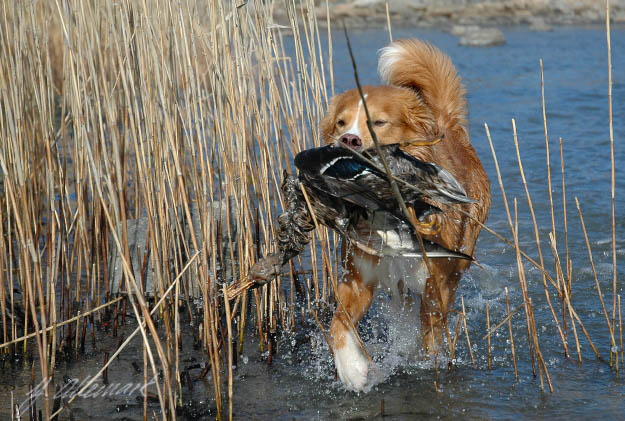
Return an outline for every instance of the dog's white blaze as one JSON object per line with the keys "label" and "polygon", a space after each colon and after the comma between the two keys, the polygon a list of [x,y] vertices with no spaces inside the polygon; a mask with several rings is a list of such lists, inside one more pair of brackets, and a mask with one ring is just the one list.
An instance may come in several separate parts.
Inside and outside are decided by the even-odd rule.
{"label": "dog's white blaze", "polygon": [[[361,134],[359,128],[359,123],[363,102],[362,98],[358,104],[357,112],[356,113],[356,117],[352,125],[345,133],[346,134],[351,134],[357,136],[361,139]],[[366,99],[368,95],[369,94],[365,94],[363,99]]]}
{"label": "dog's white blaze", "polygon": [[368,361],[361,349],[359,344],[352,331],[348,329],[345,333],[343,346],[339,348],[335,347],[334,351],[335,357],[335,363],[338,375],[345,387],[350,390],[357,391],[363,390],[367,381],[367,377],[369,369]]}
{"label": "dog's white blaze", "polygon": [[405,52],[404,48],[397,44],[392,44],[379,50],[378,73],[380,77],[384,82],[388,83],[389,79],[390,73],[395,64],[402,56]]}

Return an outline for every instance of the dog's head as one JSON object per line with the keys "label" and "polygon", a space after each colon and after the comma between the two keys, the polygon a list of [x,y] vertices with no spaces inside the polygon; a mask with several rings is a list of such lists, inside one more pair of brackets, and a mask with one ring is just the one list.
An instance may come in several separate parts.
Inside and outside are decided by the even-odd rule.
{"label": "dog's head", "polygon": [[[409,143],[415,141],[422,141],[438,134],[432,113],[416,92],[408,88],[389,86],[365,86],[363,90],[373,129],[380,144]],[[371,134],[367,126],[367,119],[364,106],[358,90],[354,89],[336,96],[332,99],[327,112],[320,125],[322,141],[327,144],[333,143],[346,145],[358,151],[373,148],[374,144]]]}

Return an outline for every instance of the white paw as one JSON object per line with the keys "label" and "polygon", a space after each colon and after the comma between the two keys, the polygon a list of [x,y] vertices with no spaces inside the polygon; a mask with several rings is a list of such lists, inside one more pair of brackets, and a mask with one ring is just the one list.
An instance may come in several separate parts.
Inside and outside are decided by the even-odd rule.
{"label": "white paw", "polygon": [[345,334],[344,346],[334,349],[335,359],[335,363],[340,380],[348,390],[359,391],[363,390],[367,382],[367,378],[369,370],[369,364],[368,360],[362,351],[353,333],[350,331]]}

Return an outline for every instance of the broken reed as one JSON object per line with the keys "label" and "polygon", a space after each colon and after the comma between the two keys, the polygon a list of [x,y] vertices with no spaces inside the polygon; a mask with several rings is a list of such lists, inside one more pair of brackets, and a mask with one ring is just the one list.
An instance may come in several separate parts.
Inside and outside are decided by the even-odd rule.
{"label": "broken reed", "polygon": [[[226,304],[216,280],[225,264],[221,242],[225,236],[233,258],[235,249],[241,275],[260,257],[272,251],[275,216],[283,206],[280,187],[283,170],[290,171],[293,154],[318,143],[318,125],[333,87],[331,33],[328,46],[322,45],[313,2],[286,2],[290,25],[283,29],[271,20],[272,3],[242,6],[235,2],[177,2],[128,0],[103,3],[73,0],[33,3],[17,2],[13,8],[2,8],[0,78],[0,167],[2,172],[0,206],[0,299],[2,334],[0,352],[28,352],[26,337],[35,336],[41,378],[53,376],[57,359],[84,350],[85,335],[90,335],[92,347],[99,330],[109,324],[115,335],[127,312],[142,321],[110,357],[109,365],[137,333],[143,337],[145,382],[160,370],[164,376],[156,385],[163,419],[174,413],[183,391],[176,344],[180,344],[180,309],[190,318],[209,363],[218,414],[232,414],[232,361],[242,349],[246,324],[253,324],[262,349],[276,352],[271,342],[277,330],[292,330],[307,311],[318,321],[316,309],[318,302],[332,302],[339,274],[337,236],[322,228],[313,232],[310,259],[299,257],[289,265],[289,275]],[[541,242],[513,126],[518,161],[534,226],[539,262],[530,260],[541,272],[545,298],[568,358],[567,326],[580,327],[592,342],[570,301],[570,262],[551,275],[545,268]],[[487,334],[488,340],[496,328],[510,322],[517,310],[524,307],[529,348],[538,362],[538,373],[552,388],[534,320],[534,309],[523,270],[523,260],[529,257],[518,245],[518,225],[512,222],[503,185],[500,181],[512,236],[506,242],[515,248],[523,302]],[[142,256],[139,272],[131,268],[127,220],[147,216],[149,253]],[[112,296],[109,290],[108,258],[117,250],[124,258],[124,301]],[[610,358],[613,362],[617,336],[613,305],[611,321],[600,291],[588,240],[588,251],[611,340]],[[227,210],[224,227],[210,203],[232,197],[237,206],[235,222]],[[144,298],[149,260],[153,269],[154,289],[152,302]],[[543,109],[549,193],[552,189],[544,93]],[[461,321],[471,351],[464,305],[451,351],[453,355]],[[291,32],[294,59],[285,52],[285,32]],[[303,288],[298,273],[303,266],[313,268]],[[622,360],[622,329],[619,297],[618,328]],[[226,234],[234,223],[240,228],[235,239]],[[556,311],[549,297],[555,293],[562,307]],[[54,415],[48,399],[44,399],[46,418]],[[199,222],[190,218],[193,205],[199,207]],[[329,73],[324,69],[324,51],[330,52]],[[299,288],[305,306],[298,308],[295,291]],[[551,198],[552,234],[556,228],[554,205]],[[190,302],[193,295],[202,298],[199,310]],[[190,240],[182,242],[184,225],[189,226]],[[159,321],[164,339],[156,335],[155,319]],[[549,246],[557,260],[555,234]],[[191,226],[200,222],[199,237]],[[222,396],[228,396],[227,411]]]}

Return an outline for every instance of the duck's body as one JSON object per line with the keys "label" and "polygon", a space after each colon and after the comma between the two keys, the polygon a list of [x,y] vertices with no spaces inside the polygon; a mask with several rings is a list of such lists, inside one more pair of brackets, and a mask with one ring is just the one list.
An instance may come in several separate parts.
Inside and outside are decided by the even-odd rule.
{"label": "duck's body", "polygon": [[[299,172],[299,177],[285,176],[282,185],[285,201],[285,211],[278,217],[279,227],[277,234],[279,252],[260,261],[250,270],[250,276],[260,282],[267,282],[279,275],[281,266],[300,253],[309,241],[308,232],[316,228],[301,190],[300,182],[306,190],[314,215],[318,222],[337,231],[352,244],[375,256],[393,258],[395,263],[403,259],[419,259],[423,257],[423,252],[411,225],[398,210],[398,206],[387,176],[382,170],[381,157],[374,151],[368,151],[362,157],[348,149],[331,145],[302,151],[294,159]],[[442,210],[421,199],[432,199],[444,203],[472,203],[462,188],[448,172],[434,164],[422,162],[405,153],[396,144],[381,147],[386,162],[395,178],[404,201],[412,206],[418,219]],[[426,252],[429,258],[457,258],[470,260],[471,256],[450,250],[430,240],[423,240]],[[403,264],[392,264],[399,269]]]}
{"label": "duck's body", "polygon": [[[366,151],[362,156],[347,148],[329,145],[324,147],[309,149],[298,154],[295,159],[296,166],[300,172],[299,179],[313,198],[311,202],[316,217],[324,224],[336,230],[381,256],[423,257],[416,237],[409,223],[401,212],[387,176],[382,169],[384,159],[394,177],[403,200],[414,208],[418,219],[442,210],[422,200],[428,199],[443,203],[472,203],[460,185],[448,172],[434,164],[423,162],[405,153],[396,145],[381,146],[383,157],[372,151]],[[431,241],[425,241],[428,257],[453,257],[471,259],[466,255],[451,251]]]}
{"label": "duck's body", "polygon": [[386,161],[392,175],[397,178],[398,188],[405,202],[412,203],[425,198],[448,204],[455,203],[473,203],[464,190],[451,174],[435,164],[423,162],[402,151],[397,144],[381,146],[382,158],[373,149],[360,154],[348,148],[331,145],[306,150],[298,154],[295,158],[296,167],[300,170],[300,178],[305,184],[362,207],[372,212],[376,211],[397,212],[398,204],[383,166],[382,159]]}

